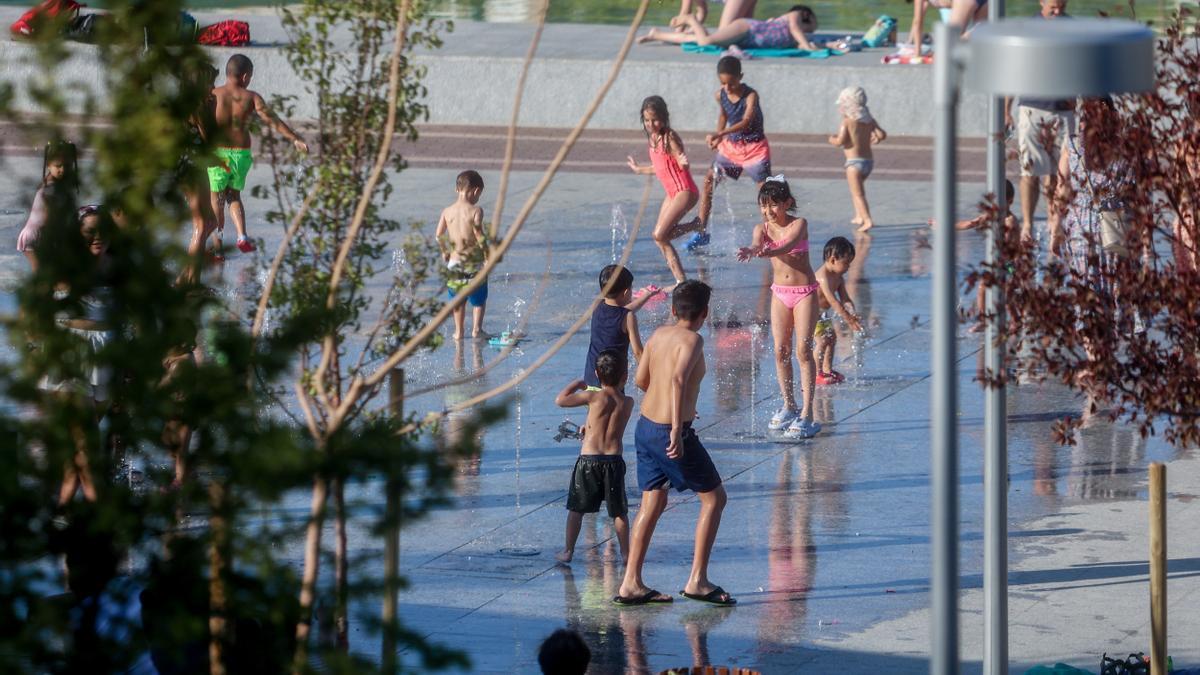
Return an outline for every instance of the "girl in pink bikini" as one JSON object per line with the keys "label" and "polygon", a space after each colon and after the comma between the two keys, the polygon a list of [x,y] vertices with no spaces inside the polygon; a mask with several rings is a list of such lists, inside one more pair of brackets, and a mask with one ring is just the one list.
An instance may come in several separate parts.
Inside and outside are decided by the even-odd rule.
{"label": "girl in pink bikini", "polygon": [[680,136],[670,128],[669,115],[666,103],[660,96],[649,96],[642,102],[641,116],[644,129],[647,135],[651,165],[639,165],[632,156],[627,156],[627,164],[635,174],[655,174],[664,187],[666,198],[662,204],[653,235],[654,240],[664,257],[676,283],[684,281],[686,276],[677,253],[671,241],[700,227],[699,218],[695,218],[683,224],[679,221],[698,203],[699,191],[690,173],[690,168]]}
{"label": "girl in pink bikini", "polygon": [[[796,204],[783,175],[767,178],[760,187],[758,200],[765,221],[754,228],[752,246],[739,248],[737,260],[746,261],[756,257],[770,258],[773,271],[771,321],[775,348],[777,376],[785,406],[773,415],[769,425],[771,430],[784,430],[785,435],[792,438],[810,438],[820,431],[821,426],[813,421],[813,394],[815,385],[816,367],[813,352],[813,334],[819,311],[817,294],[819,285],[810,263],[807,221],[803,217],[792,217]],[[802,408],[797,408],[794,394],[792,356],[793,338],[801,372]]]}

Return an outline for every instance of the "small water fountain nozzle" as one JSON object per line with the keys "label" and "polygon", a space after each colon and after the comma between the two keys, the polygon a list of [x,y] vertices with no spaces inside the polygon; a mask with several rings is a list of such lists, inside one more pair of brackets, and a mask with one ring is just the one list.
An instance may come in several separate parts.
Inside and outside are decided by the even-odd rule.
{"label": "small water fountain nozzle", "polygon": [[583,430],[576,424],[569,420],[565,420],[559,424],[554,440],[560,442],[565,439],[569,438],[578,440],[583,438]]}

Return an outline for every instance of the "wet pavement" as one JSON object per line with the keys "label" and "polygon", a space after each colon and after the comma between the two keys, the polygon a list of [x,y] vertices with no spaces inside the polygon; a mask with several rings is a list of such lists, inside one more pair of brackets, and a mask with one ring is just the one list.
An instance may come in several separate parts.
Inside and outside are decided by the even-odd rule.
{"label": "wet pavement", "polygon": [[[885,179],[866,184],[878,226],[871,237],[857,237],[858,256],[848,276],[849,290],[868,329],[863,337],[839,332],[838,363],[848,382],[818,389],[814,414],[825,430],[809,442],[784,441],[767,433],[766,422],[780,403],[766,318],[769,298],[763,263],[738,264],[728,252],[747,240],[757,214],[752,186],[744,182],[717,188],[711,256],[683,256],[686,269],[715,287],[709,322],[702,330],[708,368],[695,425],[725,482],[729,497],[709,575],[740,600],[736,609],[716,608],[680,599],[668,606],[619,609],[610,602],[623,573],[608,518],[588,516],[571,566],[556,565],[552,555],[562,546],[566,490],[578,443],[552,439],[561,420],[582,421],[582,412],[554,407],[556,391],[582,373],[588,338],[586,327],[507,399],[508,417],[482,433],[482,453],[460,464],[452,504],[403,530],[401,564],[412,586],[400,599],[405,625],[438,642],[467,651],[475,672],[535,672],[538,642],[559,626],[577,629],[593,650],[593,673],[648,672],[701,663],[749,667],[765,672],[925,672],[928,666],[929,480],[929,255],[925,225],[931,201],[928,183]],[[1200,471],[1187,454],[1095,415],[1069,448],[1052,443],[1049,426],[1064,415],[1080,416],[1086,401],[1058,385],[1023,385],[1009,390],[1014,665],[1059,660],[1094,669],[1102,652],[1149,651],[1145,583],[1145,465],[1170,460],[1172,534],[1196,519],[1191,497],[1200,490]],[[617,256],[632,230],[645,181],[637,176],[575,171],[560,175],[492,280],[486,327],[494,333],[527,322],[528,339],[509,357],[478,341],[452,342],[406,363],[408,390],[435,389],[405,401],[409,411],[439,410],[505,381],[540,357],[590,302],[599,269]],[[982,548],[982,391],[974,381],[982,338],[962,330],[960,336],[961,519],[964,652],[968,672],[978,671]],[[697,502],[693,495],[674,493],[653,539],[645,569],[646,583],[668,593],[679,591],[689,572]],[[845,180],[800,176],[793,185],[816,252],[831,235],[854,237],[847,222],[851,211]],[[391,214],[432,225],[440,208],[452,200],[455,169],[415,168],[396,179]],[[1197,543],[1178,536],[1172,540],[1172,618],[1196,635]],[[17,159],[0,185],[0,240],[15,240],[27,200],[12,182],[37,172],[33,160]],[[629,265],[640,285],[670,278],[644,224]],[[351,548],[377,571],[381,546],[359,521],[351,530]],[[267,203],[247,202],[252,231],[272,252],[280,237],[262,221]],[[669,302],[656,300],[638,316],[644,338],[669,318]],[[505,209],[512,217],[540,175],[518,171]],[[364,617],[355,620],[350,637],[356,651],[377,653]],[[982,257],[982,237],[969,232],[960,236],[960,263]],[[252,275],[245,256],[233,256],[223,274],[230,284]],[[1200,646],[1176,639],[1175,664],[1200,663]],[[0,257],[4,283],[10,286],[23,261],[6,250]],[[630,429],[627,485],[632,515],[638,500]],[[296,493],[272,512],[303,514],[309,496]],[[966,216],[982,191],[979,184],[963,184],[961,206]],[[482,205],[490,215],[499,175],[488,170]],[[351,498],[377,507],[382,494],[372,486]],[[656,214],[662,193],[653,184],[646,218]],[[477,380],[436,388],[489,366]],[[462,433],[460,420],[450,419],[445,434]],[[268,180],[266,169],[256,168],[250,183]],[[285,553],[300,563],[299,539]],[[363,616],[377,616],[377,604],[362,604]]]}

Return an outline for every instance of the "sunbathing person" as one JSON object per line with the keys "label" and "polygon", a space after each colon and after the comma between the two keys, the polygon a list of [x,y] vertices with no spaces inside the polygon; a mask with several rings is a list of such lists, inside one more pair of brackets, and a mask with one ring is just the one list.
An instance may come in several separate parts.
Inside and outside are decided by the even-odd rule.
{"label": "sunbathing person", "polygon": [[682,23],[685,29],[681,32],[653,29],[638,39],[639,44],[654,41],[677,44],[693,42],[703,46],[713,45],[746,49],[785,48],[798,48],[813,51],[825,46],[811,41],[807,37],[815,30],[817,23],[812,10],[802,5],[796,5],[783,15],[766,20],[739,18],[711,33],[692,15],[678,16],[673,22]]}
{"label": "sunbathing person", "polygon": [[[757,0],[713,0],[723,5],[718,22],[718,28],[721,28],[740,18],[753,18]],[[672,18],[670,25],[684,30],[684,16],[691,15],[695,17],[697,21],[703,24],[708,14],[707,0],[682,0],[678,16]]]}

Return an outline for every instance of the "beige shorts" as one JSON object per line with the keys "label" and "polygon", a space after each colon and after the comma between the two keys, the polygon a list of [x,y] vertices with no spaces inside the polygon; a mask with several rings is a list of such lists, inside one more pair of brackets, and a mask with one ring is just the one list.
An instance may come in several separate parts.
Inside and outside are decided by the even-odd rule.
{"label": "beige shorts", "polygon": [[[1057,170],[1060,154],[1068,139],[1075,132],[1075,114],[1070,111],[1052,111],[1018,105],[1016,122],[1017,128],[1018,150],[1021,176],[1050,176]],[[1056,152],[1052,153],[1043,146],[1041,129],[1043,125],[1050,125],[1055,131],[1055,140]]]}

